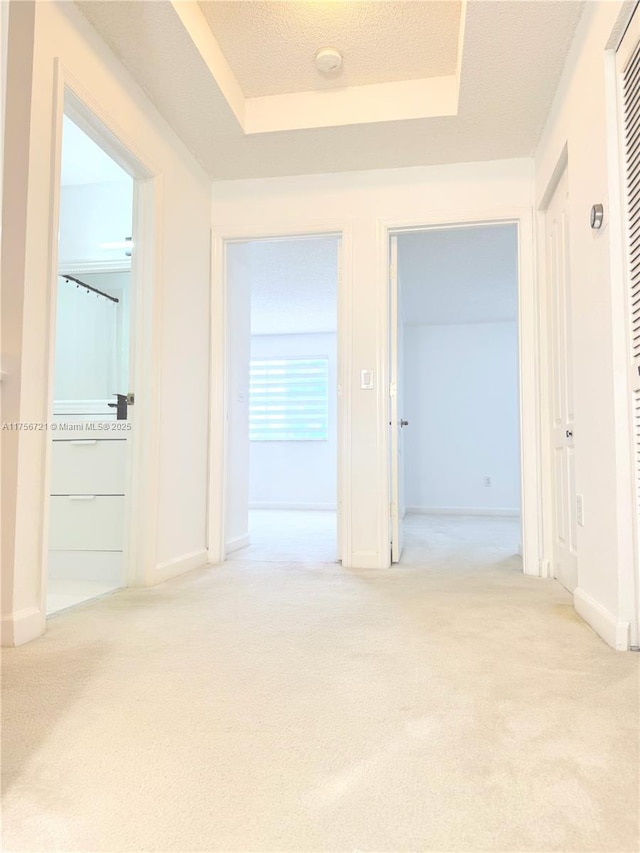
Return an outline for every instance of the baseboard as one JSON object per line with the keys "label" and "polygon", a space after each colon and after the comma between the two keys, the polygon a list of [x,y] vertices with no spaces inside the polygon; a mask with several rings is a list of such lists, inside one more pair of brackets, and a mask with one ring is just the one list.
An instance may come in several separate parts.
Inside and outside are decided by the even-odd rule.
{"label": "baseboard", "polygon": [[618,622],[614,615],[583,591],[578,588],[573,593],[575,610],[593,629],[603,639],[612,647],[617,650],[625,651],[629,649],[629,622]]}
{"label": "baseboard", "polygon": [[359,551],[351,553],[350,558],[343,558],[342,565],[344,568],[355,569],[385,569],[389,568],[390,562],[388,558],[385,562],[381,562],[379,555],[377,551]]}
{"label": "baseboard", "polygon": [[448,507],[431,507],[409,506],[405,512],[410,513],[432,515],[467,516],[496,517],[520,517],[520,509],[502,508],[470,508]]}
{"label": "baseboard", "polygon": [[549,558],[543,558],[539,560],[539,577],[548,579],[553,577],[552,570],[551,562]]}
{"label": "baseboard", "polygon": [[157,565],[153,577],[153,584],[160,583],[194,569],[202,567],[208,563],[208,552],[205,548]]}
{"label": "baseboard", "polygon": [[46,617],[38,607],[31,607],[3,616],[0,621],[0,639],[3,647],[19,646],[37,638],[45,632]]}
{"label": "baseboard", "polygon": [[233,538],[225,543],[225,554],[228,555],[237,551],[250,545],[250,537],[248,533],[241,536]]}
{"label": "baseboard", "polygon": [[249,503],[249,510],[289,510],[312,511],[336,511],[336,504],[326,503],[295,503],[261,502]]}

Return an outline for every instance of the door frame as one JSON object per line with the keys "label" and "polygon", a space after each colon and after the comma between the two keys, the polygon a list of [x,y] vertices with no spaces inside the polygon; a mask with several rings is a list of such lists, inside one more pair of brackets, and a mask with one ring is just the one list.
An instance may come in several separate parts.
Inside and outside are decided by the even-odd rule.
{"label": "door frame", "polygon": [[[534,220],[532,207],[489,210],[462,211],[444,216],[436,211],[410,220],[377,220],[379,273],[385,278],[383,289],[390,296],[389,255],[390,235],[405,232],[425,231],[488,225],[516,225],[518,240],[518,342],[521,492],[521,526],[523,574],[548,578],[548,562],[545,558],[544,519],[545,490],[542,484],[541,430],[540,425],[540,390],[541,372],[539,364],[540,312],[539,284],[536,275]],[[391,497],[390,466],[391,437],[388,417],[385,417],[379,466],[379,475],[386,486],[381,492],[381,518],[388,517]],[[378,368],[383,388],[389,388],[390,362],[390,337],[387,331],[381,344]],[[386,299],[384,329],[390,330],[390,298]],[[379,546],[390,553],[389,543],[381,538]],[[382,405],[387,406],[387,395],[382,395]]]}
{"label": "door frame", "polygon": [[350,566],[351,550],[351,481],[349,460],[351,453],[351,343],[352,339],[351,320],[352,233],[350,222],[326,222],[311,226],[235,227],[218,227],[211,232],[211,329],[210,368],[211,386],[209,440],[208,536],[207,545],[209,562],[215,565],[225,560],[226,498],[229,469],[227,462],[227,423],[229,390],[227,386],[228,327],[227,304],[227,246],[233,243],[272,240],[289,240],[328,236],[336,237],[340,242],[337,289],[337,419],[337,515],[340,534],[340,552],[337,559]]}
{"label": "door frame", "polygon": [[[159,406],[159,357],[160,299],[161,241],[158,237],[161,224],[162,178],[160,171],[132,138],[123,131],[117,120],[57,58],[55,65],[52,128],[52,175],[49,211],[48,267],[50,272],[47,309],[48,327],[46,378],[46,408],[48,420],[52,417],[58,270],[58,243],[61,178],[63,116],[67,115],[77,125],[133,178],[133,234],[137,248],[131,259],[131,281],[135,283],[131,305],[130,328],[133,344],[130,353],[130,375],[136,395],[135,425],[128,454],[122,586],[141,586],[153,584],[156,552],[157,513],[152,509],[157,506],[159,446],[158,420]],[[45,445],[41,515],[42,533],[40,605],[43,615],[46,611],[52,440],[48,433]]]}

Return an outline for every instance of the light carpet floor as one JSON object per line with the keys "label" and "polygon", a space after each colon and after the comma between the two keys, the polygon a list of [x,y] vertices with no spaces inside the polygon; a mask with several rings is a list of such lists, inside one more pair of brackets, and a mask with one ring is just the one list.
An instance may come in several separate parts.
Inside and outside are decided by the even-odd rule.
{"label": "light carpet floor", "polygon": [[[382,571],[353,571],[334,564],[232,562],[192,573],[149,590],[124,590],[53,618],[43,639],[4,653],[3,763],[5,851],[524,851],[638,851],[638,656],[611,650],[574,613],[569,595],[556,583],[522,576],[512,545],[474,520],[453,522],[448,535],[438,519],[423,560]],[[480,545],[471,549],[474,528]]]}
{"label": "light carpet floor", "polygon": [[335,511],[279,510],[249,510],[249,525],[250,545],[229,555],[229,560],[268,561],[331,562],[337,561],[337,515]]}

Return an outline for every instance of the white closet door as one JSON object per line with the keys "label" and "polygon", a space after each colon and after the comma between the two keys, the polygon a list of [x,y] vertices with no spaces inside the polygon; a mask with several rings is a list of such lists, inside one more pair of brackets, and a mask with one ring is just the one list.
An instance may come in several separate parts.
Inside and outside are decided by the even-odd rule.
{"label": "white closet door", "polygon": [[572,322],[567,170],[560,179],[546,213],[547,276],[549,292],[549,324],[552,349],[550,376],[551,400],[553,472],[553,575],[571,592],[577,587],[577,512],[575,478],[572,334]]}
{"label": "white closet door", "polygon": [[624,176],[624,211],[627,243],[626,252],[628,299],[628,318],[629,390],[631,407],[635,485],[636,527],[636,569],[639,561],[638,546],[640,539],[640,529],[638,525],[640,518],[640,12],[636,11],[618,50],[616,58],[620,84],[622,123],[622,149]]}

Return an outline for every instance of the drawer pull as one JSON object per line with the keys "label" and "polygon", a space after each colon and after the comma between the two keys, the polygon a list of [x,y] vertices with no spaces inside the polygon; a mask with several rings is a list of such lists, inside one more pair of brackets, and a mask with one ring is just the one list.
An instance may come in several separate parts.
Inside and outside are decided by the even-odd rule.
{"label": "drawer pull", "polygon": [[95,499],[96,495],[70,495],[68,496],[70,500],[82,501],[86,501]]}
{"label": "drawer pull", "polygon": [[94,445],[97,443],[97,439],[88,439],[86,440],[71,440],[70,443],[72,445]]}

